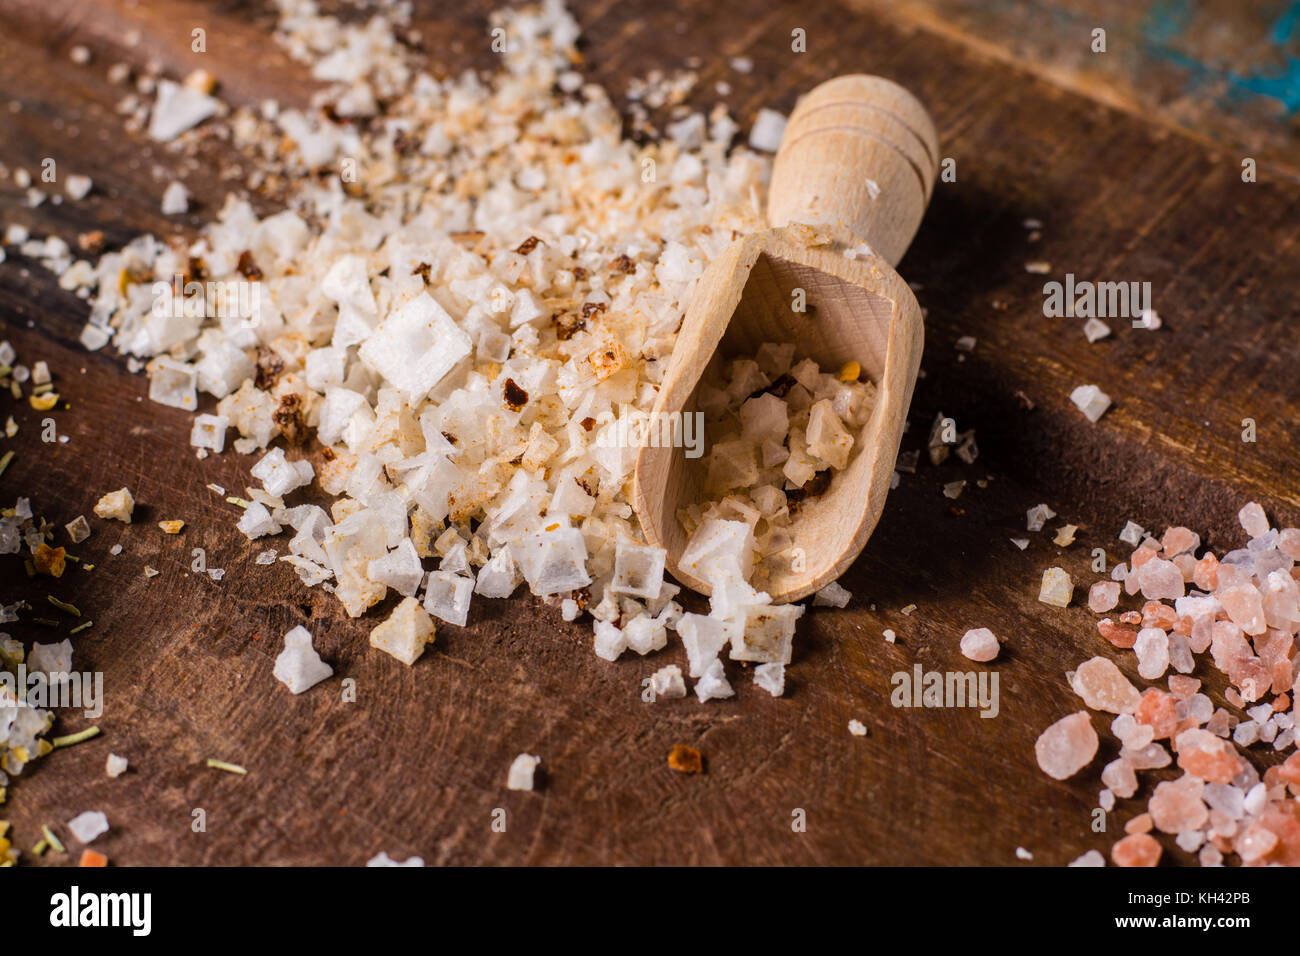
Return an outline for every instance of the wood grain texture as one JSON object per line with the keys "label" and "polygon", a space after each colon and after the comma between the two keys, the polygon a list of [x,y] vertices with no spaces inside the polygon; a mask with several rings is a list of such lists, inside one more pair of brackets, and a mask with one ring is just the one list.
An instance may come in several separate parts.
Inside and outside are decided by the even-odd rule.
{"label": "wood grain texture", "polygon": [[[1053,782],[1035,768],[1031,743],[1047,723],[1079,708],[1062,675],[1092,654],[1111,656],[1139,685],[1131,660],[1097,638],[1086,610],[1050,608],[1035,601],[1040,571],[1057,563],[1087,583],[1091,547],[1119,556],[1115,535],[1128,517],[1152,528],[1187,522],[1219,551],[1242,543],[1233,515],[1245,500],[1258,497],[1281,524],[1300,518],[1300,406],[1295,285],[1300,186],[1290,169],[1261,163],[1258,183],[1241,182],[1237,157],[1082,97],[931,29],[835,2],[764,5],[686,1],[579,4],[589,75],[621,95],[629,77],[698,60],[700,106],[726,78],[733,110],[747,124],[760,105],[789,111],[798,92],[840,72],[877,72],[912,88],[933,113],[944,155],[957,159],[957,182],[936,184],[932,205],[901,268],[928,309],[926,355],[903,448],[920,449],[937,411],[978,432],[982,455],[975,465],[924,466],[895,490],[867,549],[842,581],[856,596],[847,610],[816,610],[802,620],[785,699],[772,699],[740,677],[735,701],[641,703],[637,680],[682,653],[606,665],[591,654],[589,632],[533,599],[475,603],[467,629],[440,629],[437,646],[408,671],[365,645],[373,620],[349,621],[330,595],[302,588],[287,567],[260,568],[208,481],[241,489],[251,462],[232,453],[199,463],[187,448],[188,415],[142,401],[146,383],[109,354],[86,354],[75,345],[86,307],[14,250],[0,267],[0,320],[24,359],[46,358],[72,408],[55,416],[71,443],[42,445],[37,412],[0,403],[21,425],[0,497],[30,494],[38,511],[60,523],[89,510],[101,492],[129,484],[142,508],[132,528],[102,527],[79,550],[97,569],[31,585],[11,558],[1,559],[0,601],[55,593],[84,607],[97,625],[77,638],[78,664],[104,670],[108,699],[100,739],[46,757],[12,785],[5,813],[21,846],[87,808],[105,810],[114,828],[97,842],[116,864],[359,863],[380,850],[439,863],[1015,864],[1018,844],[1040,864],[1062,864],[1090,847],[1105,851],[1140,803],[1120,800],[1104,835],[1090,831],[1100,768],[1116,747],[1105,732],[1098,760],[1070,781]],[[73,35],[33,27],[0,35],[0,87],[19,110],[0,109],[0,162],[33,168],[48,154],[97,181],[87,201],[27,210],[9,180],[0,185],[2,216],[73,240],[80,229],[102,228],[112,243],[166,227],[156,209],[166,177],[181,172],[198,199],[191,228],[222,200],[221,150],[185,160],[122,132],[104,70],[116,51],[78,69],[64,55]],[[1043,317],[1043,278],[1022,270],[1031,258],[1091,280],[1150,280],[1165,327],[1154,333],[1116,325],[1114,337],[1089,347],[1075,321]],[[968,670],[956,641],[970,627],[989,626],[1002,638],[1000,714],[890,707],[890,674],[923,669]],[[357,680],[358,703],[340,702],[337,680],[294,699],[270,676],[280,634],[303,622],[339,676]],[[484,3],[419,9],[425,48],[448,66],[489,65]],[[1022,554],[1005,540],[1024,529],[1024,509],[1043,500],[1081,528],[1078,544],[1061,553],[1039,534]],[[542,755],[546,782],[536,794],[505,792],[505,768],[519,751]],[[1067,402],[1070,388],[1098,383],[1117,405],[1093,426]],[[706,774],[687,778],[665,767],[667,750],[681,742],[704,752]],[[225,82],[262,73],[211,43],[206,66]],[[258,22],[244,7],[212,7],[210,36]],[[188,574],[190,547],[202,547],[228,574],[219,584]],[[129,756],[133,769],[117,781],[103,776],[108,751]],[[203,768],[210,755],[247,765],[242,779]],[[163,537],[152,522],[175,516],[189,522],[181,538]],[[1029,243],[1021,219],[1044,219],[1043,240]],[[808,31],[808,54],[790,53],[792,28]],[[960,477],[971,483],[955,503],[939,489]],[[965,361],[951,346],[963,334],[979,340]],[[1244,417],[1258,422],[1259,442],[1239,440]],[[16,638],[49,640],[49,632],[17,624]],[[508,832],[491,832],[491,812],[508,810]],[[207,810],[207,833],[191,832],[191,811]],[[157,18],[176,10],[170,1],[139,5]],[[750,75],[728,69],[734,55],[753,58]],[[132,56],[162,56],[151,35]],[[851,717],[871,728],[865,739],[846,733]],[[794,810],[807,811],[807,832],[791,831]],[[63,716],[60,731],[80,729],[80,717]]]}

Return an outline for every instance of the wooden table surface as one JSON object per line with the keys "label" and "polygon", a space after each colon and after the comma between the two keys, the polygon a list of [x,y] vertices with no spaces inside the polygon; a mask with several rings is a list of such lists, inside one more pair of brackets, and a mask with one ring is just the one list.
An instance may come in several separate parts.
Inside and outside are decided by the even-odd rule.
{"label": "wooden table surface", "polygon": [[[29,581],[13,557],[0,558],[0,602],[55,594],[84,608],[96,626],[74,638],[77,667],[103,671],[107,698],[98,739],[49,755],[12,783],[4,812],[21,847],[88,808],[106,811],[113,829],[96,843],[115,864],[358,864],[380,851],[447,864],[1017,864],[1017,846],[1055,866],[1112,843],[1145,801],[1120,801],[1100,834],[1092,826],[1101,767],[1118,749],[1097,714],[1103,752],[1073,780],[1054,782],[1035,767],[1032,742],[1047,724],[1081,707],[1063,674],[1095,653],[1111,657],[1141,687],[1132,658],[1099,639],[1087,608],[1053,609],[1035,600],[1042,569],[1061,564],[1086,588],[1093,547],[1126,557],[1116,535],[1128,518],[1156,530],[1187,523],[1219,552],[1243,544],[1234,514],[1248,499],[1260,500],[1279,524],[1300,520],[1300,328],[1297,299],[1300,182],[1295,155],[1260,162],[1257,183],[1242,182],[1239,151],[1083,96],[953,33],[863,3],[623,2],[578,3],[588,73],[622,98],[629,78],[699,60],[695,105],[710,106],[721,78],[734,88],[727,101],[746,128],[760,105],[788,111],[800,91],[841,72],[875,72],[905,83],[929,106],[957,181],[940,183],[902,272],[928,310],[927,348],[904,449],[921,449],[938,411],[977,433],[981,457],[905,474],[864,554],[842,581],[855,595],[847,609],[815,609],[802,619],[785,698],[773,699],[739,676],[733,701],[642,703],[639,680],[664,663],[685,663],[680,649],[609,664],[592,655],[590,622],[567,624],[535,598],[474,602],[468,628],[440,627],[436,646],[410,670],[368,647],[366,634],[393,602],[351,621],[331,595],[303,587],[288,567],[253,564],[272,540],[250,544],[232,527],[237,514],[205,485],[243,489],[253,460],[231,452],[199,462],[188,445],[190,415],[147,402],[147,380],[110,352],[87,353],[76,344],[87,306],[11,247],[0,269],[0,330],[26,363],[45,358],[71,408],[53,414],[68,444],[41,443],[40,412],[0,397],[21,428],[0,491],[6,507],[20,494],[58,525],[90,510],[101,493],[127,484],[139,503],[132,527],[101,522],[77,552],[96,569]],[[0,218],[68,239],[97,227],[113,246],[141,233],[196,229],[235,185],[222,172],[239,162],[215,141],[186,158],[123,131],[108,64],[156,60],[177,76],[201,65],[217,75],[232,102],[301,101],[310,87],[271,42],[265,9],[227,3],[0,0],[11,29],[0,35],[0,162],[37,171],[44,156],[96,182],[87,200],[27,209],[11,180],[0,183]],[[984,625],[1001,637],[999,714],[890,706],[893,673],[978,669],[957,652],[962,632]],[[1067,273],[1098,281],[1150,281],[1164,328],[1147,332],[1114,320],[1115,335],[1090,346],[1077,319],[1044,318],[1042,284]],[[490,67],[485,2],[416,6],[425,49],[445,68]],[[298,698],[270,675],[282,633],[306,624],[337,678]],[[506,767],[522,751],[542,756],[545,782],[535,793],[506,792]],[[1092,425],[1067,400],[1072,388],[1092,382],[1110,394],[1116,405]],[[157,212],[163,185],[178,175],[195,196],[180,228]],[[1061,514],[1021,553],[1007,539],[1024,534],[1025,509],[1043,501]],[[705,754],[703,776],[674,774],[664,758],[680,742]],[[221,583],[189,572],[193,547],[227,572]],[[61,639],[62,634],[23,622],[5,626],[22,641]],[[1064,520],[1081,525],[1077,543],[1060,550],[1049,535]],[[103,773],[109,751],[129,757],[131,770],[115,781]],[[205,768],[209,756],[246,765],[246,778]],[[161,535],[154,522],[175,516],[188,522],[181,537]],[[80,41],[96,52],[88,66],[72,65],[67,50]],[[208,53],[189,53],[191,26],[208,28]],[[793,28],[806,29],[809,53],[790,52]],[[340,700],[340,677],[356,680],[357,702]],[[1024,218],[1042,219],[1042,241],[1029,243]],[[59,733],[87,725],[79,714],[61,715]],[[955,502],[940,489],[958,478],[969,483]],[[748,76],[727,67],[737,54],[753,58]],[[1242,442],[1244,418],[1257,422],[1258,442]],[[1050,277],[1025,272],[1032,260],[1051,262]],[[978,340],[968,357],[953,346],[965,334]],[[492,831],[495,809],[506,810],[506,832]],[[851,718],[870,728],[865,738],[848,734]],[[1197,670],[1216,694],[1223,679]],[[1167,842],[1167,860],[1189,860]],[[207,831],[190,826],[201,807]]]}

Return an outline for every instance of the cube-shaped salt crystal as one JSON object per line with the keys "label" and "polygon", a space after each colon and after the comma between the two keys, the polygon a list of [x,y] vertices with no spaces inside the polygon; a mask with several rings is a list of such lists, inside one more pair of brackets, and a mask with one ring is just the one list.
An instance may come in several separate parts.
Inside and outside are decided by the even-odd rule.
{"label": "cube-shaped salt crystal", "polygon": [[521,577],[516,566],[509,546],[503,546],[500,550],[496,551],[479,572],[475,586],[475,593],[491,598],[508,598],[518,586]]}
{"label": "cube-shaped salt crystal", "polygon": [[746,609],[742,627],[734,629],[731,636],[730,658],[734,660],[765,663],[771,662],[790,663],[791,646],[797,620],[804,613],[804,606],[796,604],[780,605],[757,605]]}
{"label": "cube-shaped salt crystal", "polygon": [[854,439],[843,426],[830,401],[821,399],[812,406],[806,432],[807,448],[810,454],[834,468],[841,469],[847,466],[850,452],[854,443]]}
{"label": "cube-shaped salt crystal", "polygon": [[366,575],[370,580],[387,585],[406,597],[414,597],[425,575],[420,559],[413,543],[409,538],[405,538],[391,551],[382,557],[368,561]]}
{"label": "cube-shaped salt crystal", "polygon": [[466,334],[431,296],[423,292],[386,317],[360,347],[359,356],[364,363],[395,387],[407,393],[410,404],[415,405],[447,375],[472,350],[472,342]]}
{"label": "cube-shaped salt crystal", "polygon": [[224,416],[207,414],[201,414],[196,417],[192,427],[190,441],[192,446],[200,448],[206,448],[218,453],[223,452],[226,433],[230,423],[228,418]]}
{"label": "cube-shaped salt crystal", "polygon": [[1144,531],[1143,527],[1131,521],[1127,521],[1124,527],[1118,536],[1118,539],[1135,548],[1140,544]]}
{"label": "cube-shaped salt crystal", "polygon": [[322,661],[312,645],[312,636],[303,626],[296,626],[284,636],[284,649],[276,659],[273,671],[274,676],[289,688],[295,695],[300,694],[332,675],[332,667]]}
{"label": "cube-shaped salt crystal", "polygon": [[406,597],[386,620],[371,631],[370,644],[410,666],[420,657],[427,643],[433,640],[435,633],[434,621],[414,597]]}
{"label": "cube-shaped salt crystal", "polygon": [[1074,585],[1072,578],[1064,569],[1057,567],[1052,567],[1043,572],[1038,598],[1040,602],[1063,608],[1068,606],[1072,597]]}
{"label": "cube-shaped salt crystal", "polygon": [[684,614],[678,622],[677,631],[688,654],[689,674],[693,679],[701,677],[711,662],[717,658],[721,650],[740,626],[732,622],[695,614]]}
{"label": "cube-shaped salt crystal", "polygon": [[721,660],[714,658],[695,685],[694,690],[701,703],[711,699],[720,699],[734,696],[734,691],[726,677]]}
{"label": "cube-shaped salt crystal", "polygon": [[287,461],[283,448],[272,448],[251,470],[252,476],[260,480],[268,494],[278,498],[301,486],[308,484],[314,476],[314,469],[309,461],[303,460],[292,462]]}
{"label": "cube-shaped salt crystal", "polygon": [[320,289],[325,296],[341,305],[347,305],[366,315],[374,315],[378,311],[370,284],[365,260],[357,255],[345,255],[337,259],[323,278]]}
{"label": "cube-shaped salt crystal", "polygon": [[1091,422],[1097,422],[1110,406],[1112,400],[1095,385],[1083,385],[1076,388],[1071,392],[1070,399]]}
{"label": "cube-shaped salt crystal", "polygon": [[612,622],[597,619],[594,623],[594,650],[597,656],[604,660],[615,661],[627,648],[627,643],[624,633]]}
{"label": "cube-shaped salt crystal", "polygon": [[149,396],[152,401],[169,406],[193,411],[197,406],[197,373],[194,366],[164,356],[155,360],[151,367]]}
{"label": "cube-shaped salt crystal", "polygon": [[581,531],[575,528],[553,526],[540,532],[525,536],[511,544],[511,552],[533,593],[544,596],[572,591],[590,585],[591,578],[586,569],[587,550]]}
{"label": "cube-shaped salt crystal", "polygon": [[426,588],[424,608],[436,617],[448,623],[462,626],[466,625],[475,582],[473,578],[442,570],[438,570],[430,573]]}
{"label": "cube-shaped salt crystal", "polygon": [[815,593],[813,602],[814,606],[829,606],[842,608],[847,605],[852,596],[850,592],[836,582],[832,582]]}
{"label": "cube-shaped salt crystal", "polygon": [[733,567],[738,568],[741,576],[747,580],[752,573],[754,540],[751,526],[744,522],[710,519],[701,523],[689,540],[679,560],[679,567],[708,583]]}
{"label": "cube-shaped salt crystal", "polygon": [[314,390],[323,393],[331,386],[341,385],[344,380],[347,353],[345,348],[333,347],[324,347],[308,352],[305,359],[305,379],[308,386]]}
{"label": "cube-shaped salt crystal", "polygon": [[632,618],[623,628],[623,635],[629,648],[642,656],[654,650],[662,649],[667,643],[666,628],[656,620],[643,614],[639,614]]}
{"label": "cube-shaped salt crystal", "polygon": [[276,534],[281,530],[280,526],[273,518],[269,510],[259,502],[253,502],[248,505],[237,524],[237,528],[251,540],[267,535]]}
{"label": "cube-shaped salt crystal", "polygon": [[614,575],[609,587],[611,593],[650,599],[657,598],[662,587],[667,550],[662,548],[638,545],[623,537],[619,537],[616,548]]}
{"label": "cube-shaped salt crystal", "polygon": [[652,702],[663,699],[678,699],[686,696],[686,687],[680,668],[676,665],[668,665],[653,673],[649,679],[651,692],[650,701]]}

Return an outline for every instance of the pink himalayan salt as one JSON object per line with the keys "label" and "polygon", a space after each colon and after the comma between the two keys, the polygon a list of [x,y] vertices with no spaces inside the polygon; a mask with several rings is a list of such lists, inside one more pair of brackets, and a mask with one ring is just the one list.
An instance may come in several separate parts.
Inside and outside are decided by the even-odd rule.
{"label": "pink himalayan salt", "polygon": [[1268,863],[1279,863],[1285,866],[1300,866],[1300,800],[1273,801],[1265,806],[1256,819],[1255,823],[1273,833],[1277,838],[1278,842],[1266,856],[1257,862]]}
{"label": "pink himalayan salt", "polygon": [[1138,634],[1133,648],[1138,659],[1138,674],[1146,680],[1154,680],[1163,676],[1167,670],[1170,662],[1169,647],[1169,636],[1160,628],[1143,628]]}
{"label": "pink himalayan salt", "polygon": [[1279,777],[1286,781],[1293,789],[1300,788],[1300,751],[1293,754],[1282,764],[1277,768]]}
{"label": "pink himalayan salt", "polygon": [[1127,834],[1148,833],[1152,828],[1152,821],[1149,813],[1144,812],[1134,817],[1126,823],[1124,829]]}
{"label": "pink himalayan salt", "polygon": [[1134,628],[1117,625],[1109,618],[1105,618],[1097,623],[1098,630],[1102,637],[1114,646],[1123,649],[1132,648],[1137,636],[1137,632]]}
{"label": "pink himalayan salt", "polygon": [[1076,669],[1071,683],[1074,690],[1089,708],[1116,714],[1132,713],[1141,701],[1141,695],[1113,662],[1103,657],[1098,656],[1084,662]]}
{"label": "pink himalayan salt", "polygon": [[1133,796],[1138,788],[1138,782],[1136,774],[1132,765],[1122,758],[1117,758],[1106,765],[1103,769],[1101,775],[1101,782],[1118,797],[1122,799],[1126,799]]}
{"label": "pink himalayan salt", "polygon": [[1204,781],[1196,777],[1186,774],[1176,780],[1158,783],[1147,806],[1155,827],[1165,833],[1176,834],[1186,830],[1199,829],[1208,817],[1208,809],[1203,801]]}
{"label": "pink himalayan salt", "polygon": [[1295,560],[1300,561],[1300,529],[1294,528],[1287,528],[1280,531],[1277,546],[1279,550]]}
{"label": "pink himalayan salt", "polygon": [[1273,850],[1278,845],[1278,838],[1276,834],[1264,827],[1257,824],[1252,824],[1241,833],[1235,841],[1234,848],[1244,863],[1253,863],[1259,861]]}
{"label": "pink himalayan salt", "polygon": [[1185,584],[1192,582],[1194,579],[1195,572],[1198,562],[1190,553],[1187,553],[1174,556],[1171,560],[1177,566],[1183,578]]}
{"label": "pink himalayan salt", "polygon": [[1158,627],[1166,631],[1173,630],[1178,621],[1177,613],[1174,608],[1158,601],[1149,601],[1142,607],[1142,627]]}
{"label": "pink himalayan salt", "polygon": [[1115,865],[1121,867],[1156,867],[1163,851],[1159,843],[1147,833],[1134,833],[1119,839],[1112,848],[1111,857]]}
{"label": "pink himalayan salt", "polygon": [[1118,604],[1121,588],[1119,582],[1107,581],[1098,581],[1090,587],[1088,597],[1088,608],[1095,613],[1104,613],[1115,608]]}
{"label": "pink himalayan salt", "polygon": [[1219,563],[1216,556],[1211,552],[1207,552],[1197,563],[1193,573],[1193,582],[1197,588],[1207,592],[1212,592],[1218,585],[1218,573]]}
{"label": "pink himalayan salt", "polygon": [[1200,543],[1199,535],[1185,527],[1177,526],[1167,529],[1161,541],[1162,549],[1167,556],[1177,556],[1196,549]]}
{"label": "pink himalayan salt", "polygon": [[1219,737],[1227,737],[1235,727],[1235,718],[1224,708],[1220,707],[1215,710],[1210,720],[1206,725],[1206,730]]}
{"label": "pink himalayan salt", "polygon": [[1129,577],[1132,578],[1137,570],[1148,562],[1156,557],[1157,553],[1155,549],[1142,545],[1137,548],[1130,556],[1130,570]]}
{"label": "pink himalayan salt", "polygon": [[1238,514],[1238,519],[1242,527],[1252,539],[1261,537],[1267,534],[1270,529],[1270,524],[1262,507],[1256,502],[1250,502],[1241,509]]}
{"label": "pink himalayan salt", "polygon": [[1170,691],[1176,699],[1186,699],[1200,690],[1201,680],[1181,675],[1171,675],[1168,683]]}
{"label": "pink himalayan salt", "polygon": [[1121,751],[1121,757],[1133,766],[1135,770],[1158,769],[1167,766],[1172,762],[1172,758],[1167,750],[1157,742],[1153,742],[1142,748],[1133,750],[1125,749]]}
{"label": "pink himalayan salt", "polygon": [[1251,656],[1251,647],[1244,637],[1239,626],[1229,621],[1215,621],[1212,628],[1213,637],[1210,650],[1215,667],[1223,673],[1228,673],[1236,659]]}
{"label": "pink himalayan salt", "polygon": [[1239,626],[1246,634],[1255,635],[1264,633],[1267,626],[1261,595],[1256,588],[1248,584],[1244,584],[1219,590],[1215,595],[1231,621]]}
{"label": "pink himalayan salt", "polygon": [[1128,749],[1140,749],[1153,742],[1154,736],[1151,726],[1138,723],[1132,714],[1122,714],[1117,716],[1111,725],[1111,731],[1120,741],[1123,746]]}
{"label": "pink himalayan salt", "polygon": [[1244,768],[1244,764],[1234,748],[1229,742],[1203,729],[1189,729],[1177,736],[1178,766],[1189,774],[1212,783],[1227,784]]}
{"label": "pink himalayan salt", "polygon": [[1185,596],[1185,586],[1181,570],[1170,561],[1156,557],[1145,561],[1135,573],[1142,595],[1150,600],[1165,599],[1173,600]]}
{"label": "pink himalayan salt", "polygon": [[1155,739],[1167,738],[1175,731],[1178,719],[1174,696],[1158,688],[1148,688],[1142,695],[1141,700],[1134,713],[1135,719],[1140,723],[1151,727]]}
{"label": "pink himalayan salt", "polygon": [[970,629],[964,634],[960,642],[960,649],[962,654],[969,659],[978,662],[987,662],[993,660],[997,655],[1000,649],[999,642],[992,632],[986,628]]}
{"label": "pink himalayan salt", "polygon": [[1035,743],[1036,760],[1041,769],[1051,777],[1058,780],[1066,779],[1085,767],[1095,757],[1099,744],[1099,740],[1086,711],[1078,711],[1059,720],[1044,730]]}

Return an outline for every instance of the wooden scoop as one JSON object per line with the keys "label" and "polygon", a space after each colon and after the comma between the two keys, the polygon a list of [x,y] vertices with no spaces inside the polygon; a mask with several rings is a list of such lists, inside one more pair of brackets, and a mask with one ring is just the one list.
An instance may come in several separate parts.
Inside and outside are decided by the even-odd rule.
{"label": "wooden scoop", "polygon": [[[795,342],[797,358],[811,358],[832,374],[854,360],[877,387],[875,410],[854,441],[849,466],[835,475],[826,493],[803,499],[790,527],[794,545],[768,578],[753,582],[778,602],[794,601],[815,592],[840,576],[859,555],[880,517],[891,480],[923,347],[923,321],[913,293],[892,267],[902,257],[923,215],[937,171],[937,140],[926,109],[904,88],[879,77],[852,75],[826,81],[800,100],[791,116],[774,163],[768,201],[769,229],[740,239],[714,260],[699,281],[654,407],[656,422],[668,414],[695,412],[697,386],[716,353],[726,359],[752,355],[761,342]],[[634,471],[633,500],[646,541],[667,550],[669,571],[686,586],[708,595],[711,586],[678,564],[688,538],[677,518],[677,510],[703,500],[708,455],[689,460],[680,448],[645,446],[640,449]],[[793,312],[794,290],[805,290],[806,312]],[[862,252],[863,239],[875,252]]]}

